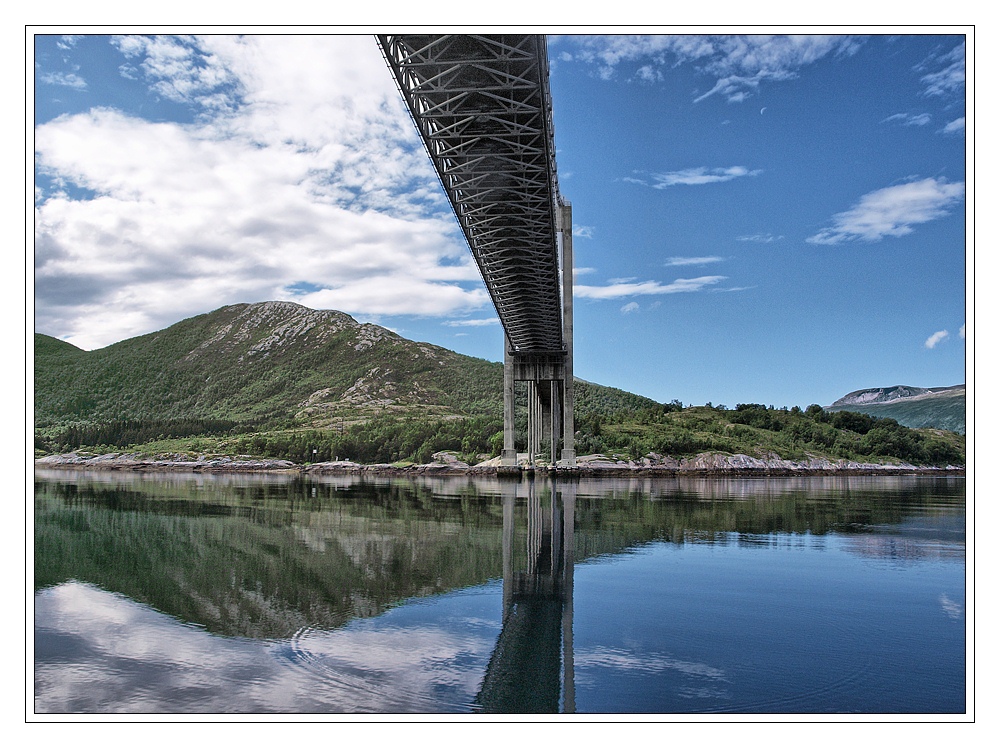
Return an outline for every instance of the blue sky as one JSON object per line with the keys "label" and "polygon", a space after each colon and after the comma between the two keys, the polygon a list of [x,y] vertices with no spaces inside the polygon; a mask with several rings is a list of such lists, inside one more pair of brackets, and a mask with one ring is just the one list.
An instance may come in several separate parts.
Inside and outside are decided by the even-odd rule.
{"label": "blue sky", "polygon": [[[576,264],[575,370],[578,377],[667,401],[790,405],[827,404],[854,389],[899,384],[942,386],[965,382],[966,203],[965,40],[955,34],[848,36],[549,36],[559,187],[573,205]],[[381,324],[407,337],[496,361],[502,357],[502,333],[467,248],[372,36],[75,36],[52,34],[35,36],[35,329],[92,350],[228,304],[283,299]]]}

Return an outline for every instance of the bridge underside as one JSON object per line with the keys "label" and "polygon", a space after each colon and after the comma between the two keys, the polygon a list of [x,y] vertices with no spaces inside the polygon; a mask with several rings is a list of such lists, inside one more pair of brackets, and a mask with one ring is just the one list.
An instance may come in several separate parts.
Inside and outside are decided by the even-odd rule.
{"label": "bridge underside", "polygon": [[572,225],[569,205],[563,202],[558,191],[545,36],[522,34],[477,35],[378,35],[378,42],[463,230],[505,332],[505,419],[504,464],[515,464],[513,381],[529,381],[527,454],[533,463],[545,435],[552,462],[573,463],[572,282]]}

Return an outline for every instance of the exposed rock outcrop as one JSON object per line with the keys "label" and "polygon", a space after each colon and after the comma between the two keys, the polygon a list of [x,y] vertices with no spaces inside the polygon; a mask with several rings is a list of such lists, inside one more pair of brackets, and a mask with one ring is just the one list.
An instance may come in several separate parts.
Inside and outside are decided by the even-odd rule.
{"label": "exposed rock outcrop", "polygon": [[[622,475],[729,475],[758,476],[858,474],[862,475],[965,474],[963,466],[917,466],[906,463],[882,464],[815,458],[799,461],[785,460],[773,455],[757,458],[741,454],[704,453],[680,460],[651,453],[641,460],[624,460],[601,454],[579,456],[573,468],[541,466],[534,469],[559,475],[617,476]],[[35,464],[42,467],[146,471],[166,470],[205,472],[300,472],[306,474],[367,473],[495,474],[520,469],[501,467],[499,458],[492,458],[473,465],[461,461],[455,453],[446,451],[433,454],[433,463],[405,465],[374,464],[366,465],[344,460],[301,465],[284,460],[202,455],[195,458],[179,454],[148,457],[135,454],[115,453],[96,455],[73,453],[49,456],[35,460]]]}

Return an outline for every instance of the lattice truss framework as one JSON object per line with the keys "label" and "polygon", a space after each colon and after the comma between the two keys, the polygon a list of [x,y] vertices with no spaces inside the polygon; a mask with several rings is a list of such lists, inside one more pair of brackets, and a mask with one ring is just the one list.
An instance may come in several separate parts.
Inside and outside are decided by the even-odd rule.
{"label": "lattice truss framework", "polygon": [[557,184],[546,44],[544,35],[381,35],[376,37],[453,207],[514,352],[524,354],[556,354],[564,351],[556,222]]}

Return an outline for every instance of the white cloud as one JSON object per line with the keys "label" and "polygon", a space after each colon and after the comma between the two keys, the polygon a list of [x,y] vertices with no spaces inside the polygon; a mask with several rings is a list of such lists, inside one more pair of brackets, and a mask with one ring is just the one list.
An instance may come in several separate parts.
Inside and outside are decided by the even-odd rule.
{"label": "white cloud", "polygon": [[87,82],[80,76],[75,73],[66,73],[54,72],[52,73],[43,73],[39,75],[39,80],[43,83],[64,86],[78,90],[83,90],[87,89]]}
{"label": "white cloud", "polygon": [[923,113],[914,115],[903,113],[899,113],[890,116],[881,121],[884,123],[889,122],[898,122],[906,126],[923,126],[928,124],[931,120],[931,115],[927,113]]}
{"label": "white cloud", "polygon": [[59,40],[56,44],[58,48],[66,50],[73,48],[80,39],[83,38],[83,35],[75,35],[67,34],[61,36]]}
{"label": "white cloud", "polygon": [[207,108],[227,108],[235,105],[242,88],[241,79],[227,65],[224,57],[213,52],[208,44],[200,44],[194,37],[140,36],[114,36],[111,41],[128,60],[138,59],[140,68],[154,91],[168,100],[183,103],[196,103]]}
{"label": "white cloud", "polygon": [[966,335],[966,325],[964,324],[960,327],[959,334],[962,339],[965,339]]}
{"label": "white cloud", "polygon": [[927,349],[932,349],[941,342],[946,339],[949,335],[948,331],[942,330],[934,333],[929,337],[927,339],[924,344]]}
{"label": "white cloud", "polygon": [[478,327],[499,325],[500,323],[499,318],[493,317],[494,318],[476,319],[454,320],[447,321],[443,324],[453,327]]}
{"label": "white cloud", "polygon": [[[213,35],[205,38],[119,38],[116,43],[157,94],[187,103],[198,115],[193,123],[151,122],[106,108],[58,118],[35,128],[36,160],[40,173],[62,187],[37,203],[35,218],[36,328],[85,348],[100,347],[230,303],[288,298],[316,308],[333,308],[357,315],[404,314],[445,316],[485,309],[489,301],[477,270],[373,40],[369,37],[267,36],[238,38]],[[314,290],[302,294],[303,280]]]}
{"label": "white cloud", "polygon": [[851,55],[859,48],[863,40],[852,36],[828,35],[610,35],[557,37],[552,44],[569,48],[560,55],[562,60],[575,59],[595,66],[597,75],[604,79],[612,78],[623,63],[640,63],[633,76],[641,81],[660,80],[664,72],[677,65],[692,63],[702,74],[716,78],[715,84],[693,100],[699,101],[716,94],[724,96],[734,104],[748,99],[764,82],[784,81],[797,77],[799,69],[825,57]]}
{"label": "white cloud", "polygon": [[783,236],[776,236],[769,234],[763,234],[743,235],[736,238],[739,241],[758,243],[771,243],[783,239]]}
{"label": "white cloud", "polygon": [[940,55],[936,55],[927,60],[920,66],[925,69],[932,67],[940,68],[923,76],[921,80],[926,86],[924,93],[929,96],[944,96],[963,93],[966,79],[965,71],[966,46],[964,40],[948,52]]}
{"label": "white cloud", "polygon": [[606,286],[592,286],[576,285],[574,289],[574,295],[581,298],[602,299],[609,299],[640,295],[653,295],[700,291],[706,287],[725,279],[725,276],[704,276],[699,278],[685,279],[678,279],[671,283],[665,285],[657,281],[627,282],[612,283]]}
{"label": "white cloud", "polygon": [[636,302],[630,302],[622,306],[620,310],[622,314],[627,314],[639,311],[639,304]]}
{"label": "white cloud", "polygon": [[714,293],[722,293],[739,292],[748,290],[752,290],[756,286],[744,286],[740,287],[714,288],[709,290]]}
{"label": "white cloud", "polygon": [[653,188],[660,189],[676,185],[696,185],[730,181],[737,178],[747,176],[755,176],[761,173],[761,170],[750,170],[742,166],[734,166],[723,168],[696,167],[672,172],[651,174],[654,181]]}
{"label": "white cloud", "polygon": [[946,124],[942,131],[945,134],[964,134],[966,129],[965,127],[966,119],[965,117],[961,117]]}
{"label": "white cloud", "polygon": [[806,241],[816,244],[831,245],[854,240],[877,241],[886,236],[900,237],[913,232],[913,225],[927,222],[947,215],[950,209],[964,197],[965,187],[963,182],[949,182],[944,179],[927,178],[913,181],[877,190],[865,195],[850,209],[833,217],[831,226],[810,237]]}
{"label": "white cloud", "polygon": [[593,237],[593,227],[589,226],[584,226],[574,225],[572,233],[574,237],[586,238],[588,239]]}
{"label": "white cloud", "polygon": [[700,257],[669,257],[664,265],[669,266],[680,266],[701,265],[720,262],[724,259],[718,256],[704,256]]}

